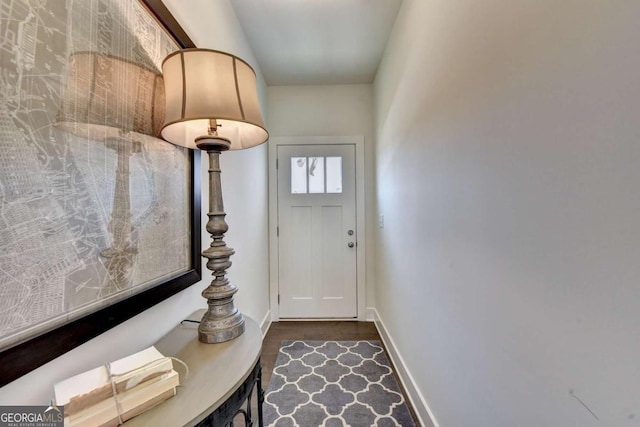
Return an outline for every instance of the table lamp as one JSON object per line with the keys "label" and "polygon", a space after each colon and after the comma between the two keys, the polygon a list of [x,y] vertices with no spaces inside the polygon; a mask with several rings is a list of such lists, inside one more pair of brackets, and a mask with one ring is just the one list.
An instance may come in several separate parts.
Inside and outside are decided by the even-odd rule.
{"label": "table lamp", "polygon": [[202,252],[202,256],[208,259],[207,268],[212,271],[213,281],[201,294],[207,300],[208,308],[198,327],[199,341],[206,343],[219,343],[236,338],[244,332],[244,318],[234,305],[233,298],[238,289],[226,279],[226,272],[231,265],[230,258],[235,252],[223,241],[224,233],[228,230],[223,203],[219,157],[222,151],[251,148],[267,141],[268,137],[261,114],[257,93],[255,72],[249,64],[233,55],[209,49],[185,49],[170,54],[162,64],[166,97],[165,122],[161,132],[163,138],[176,145],[206,151],[209,159],[209,209],[206,230],[211,234],[212,240],[211,246]]}

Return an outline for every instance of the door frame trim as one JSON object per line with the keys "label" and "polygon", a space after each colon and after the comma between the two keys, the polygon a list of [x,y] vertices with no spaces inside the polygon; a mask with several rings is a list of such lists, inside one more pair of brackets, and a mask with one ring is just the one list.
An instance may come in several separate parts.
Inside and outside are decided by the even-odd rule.
{"label": "door frame trim", "polygon": [[355,146],[355,165],[356,219],[357,241],[356,292],[357,318],[348,320],[366,321],[366,286],[365,267],[366,253],[365,226],[364,155],[364,136],[341,136],[337,137],[323,136],[310,137],[305,135],[300,137],[270,137],[268,144],[268,178],[269,200],[269,262],[270,272],[269,276],[271,321],[280,321],[278,299],[279,281],[278,265],[279,261],[277,228],[278,224],[278,215],[277,174],[276,163],[278,146],[285,145],[342,145],[349,144]]}

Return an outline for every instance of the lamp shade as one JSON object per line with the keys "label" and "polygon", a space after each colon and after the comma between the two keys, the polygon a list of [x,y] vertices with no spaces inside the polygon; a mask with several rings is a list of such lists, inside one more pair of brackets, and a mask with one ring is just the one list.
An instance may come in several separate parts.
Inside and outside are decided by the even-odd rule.
{"label": "lamp shade", "polygon": [[162,137],[172,143],[190,148],[196,148],[195,137],[208,135],[209,120],[216,119],[218,136],[231,140],[230,150],[249,148],[263,143],[268,139],[268,133],[265,128],[258,101],[255,72],[249,64],[231,54],[207,49],[185,49],[173,53],[165,59],[162,66],[166,93],[166,110],[165,123],[161,133]]}
{"label": "lamp shade", "polygon": [[159,136],[164,120],[165,101],[162,75],[158,72],[120,58],[91,52],[79,52],[71,55],[63,101],[56,120],[56,126],[71,133],[91,139],[99,140],[131,133]]}

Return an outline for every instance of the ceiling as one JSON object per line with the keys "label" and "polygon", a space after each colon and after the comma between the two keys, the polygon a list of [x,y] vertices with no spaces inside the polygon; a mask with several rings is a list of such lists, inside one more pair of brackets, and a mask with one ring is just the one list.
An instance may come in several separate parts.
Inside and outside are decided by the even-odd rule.
{"label": "ceiling", "polygon": [[232,0],[232,5],[249,42],[268,85],[304,85],[372,83],[402,0]]}

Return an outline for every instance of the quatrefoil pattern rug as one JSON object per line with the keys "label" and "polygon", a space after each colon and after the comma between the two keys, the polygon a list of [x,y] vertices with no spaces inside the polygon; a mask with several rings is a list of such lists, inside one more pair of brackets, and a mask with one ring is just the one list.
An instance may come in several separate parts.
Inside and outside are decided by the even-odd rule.
{"label": "quatrefoil pattern rug", "polygon": [[413,420],[395,379],[388,359],[379,341],[284,341],[280,349],[265,397],[264,408],[265,426],[276,427],[306,427],[323,426],[328,427],[355,426],[359,427],[372,426],[415,426]]}

